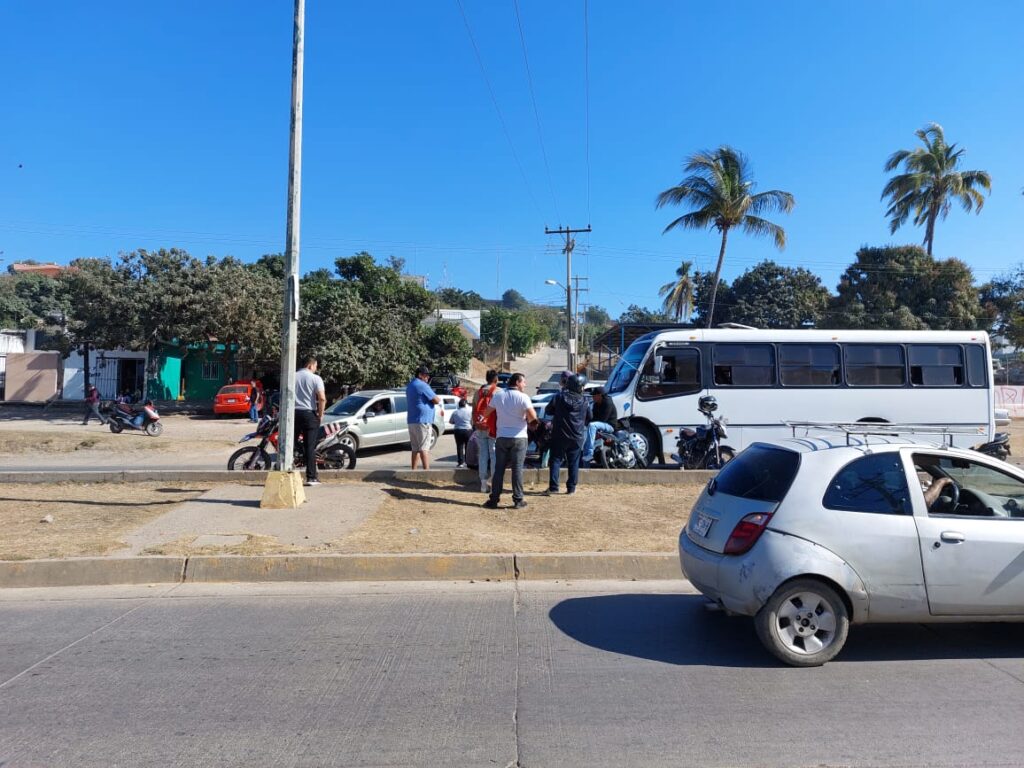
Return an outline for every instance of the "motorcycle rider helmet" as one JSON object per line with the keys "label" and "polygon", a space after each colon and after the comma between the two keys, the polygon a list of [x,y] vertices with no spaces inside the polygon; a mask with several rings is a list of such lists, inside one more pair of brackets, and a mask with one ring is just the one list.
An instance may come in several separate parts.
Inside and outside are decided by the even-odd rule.
{"label": "motorcycle rider helmet", "polygon": [[581,391],[587,383],[587,378],[585,374],[577,374],[577,378],[579,382]]}
{"label": "motorcycle rider helmet", "polygon": [[706,395],[700,398],[698,402],[698,410],[705,415],[709,415],[718,409],[717,399],[714,396]]}
{"label": "motorcycle rider helmet", "polygon": [[582,388],[581,377],[576,375],[570,375],[565,382],[564,387],[567,391],[578,394],[582,394]]}

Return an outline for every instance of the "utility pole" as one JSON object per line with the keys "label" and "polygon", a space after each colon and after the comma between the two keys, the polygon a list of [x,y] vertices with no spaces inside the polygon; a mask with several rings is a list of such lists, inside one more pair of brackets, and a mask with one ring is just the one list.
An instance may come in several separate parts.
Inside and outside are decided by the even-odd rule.
{"label": "utility pole", "polygon": [[572,278],[574,285],[575,298],[574,333],[576,352],[578,354],[582,335],[580,331],[581,318],[580,305],[580,292],[589,293],[589,287],[580,288],[580,280],[589,282],[589,277],[582,277],[577,275]]}
{"label": "utility pole", "polygon": [[[299,315],[299,266],[301,178],[302,101],[303,95],[304,23],[304,0],[295,0],[294,13],[291,108],[286,238],[286,277],[282,328],[281,391],[277,469],[288,474],[293,470],[293,452],[295,428],[295,381],[297,361],[297,326]],[[301,504],[301,498],[296,501],[292,493],[290,506]],[[264,500],[270,495],[270,478]],[[298,488],[300,498],[302,489],[300,484]]]}
{"label": "utility pole", "polygon": [[571,256],[575,246],[575,239],[571,236],[577,233],[590,233],[592,229],[589,224],[585,229],[574,229],[569,227],[554,229],[545,228],[545,235],[557,234],[565,237],[563,252],[566,256],[566,306],[567,338],[567,368],[575,374],[575,362],[576,348],[575,329],[573,321]]}

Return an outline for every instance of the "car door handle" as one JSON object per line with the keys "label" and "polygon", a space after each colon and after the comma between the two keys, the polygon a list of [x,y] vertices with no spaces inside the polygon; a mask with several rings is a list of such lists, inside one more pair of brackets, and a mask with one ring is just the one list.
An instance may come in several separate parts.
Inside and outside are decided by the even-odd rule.
{"label": "car door handle", "polygon": [[962,543],[966,540],[964,534],[954,531],[945,531],[940,534],[940,538],[943,542],[950,543]]}

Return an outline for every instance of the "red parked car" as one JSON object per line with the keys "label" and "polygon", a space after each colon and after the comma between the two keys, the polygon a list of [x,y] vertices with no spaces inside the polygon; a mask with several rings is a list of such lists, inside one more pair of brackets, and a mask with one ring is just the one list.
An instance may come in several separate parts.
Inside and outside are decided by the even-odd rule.
{"label": "red parked car", "polygon": [[216,415],[239,414],[249,415],[250,406],[250,395],[253,388],[251,384],[245,383],[234,383],[222,387],[215,396],[213,410]]}

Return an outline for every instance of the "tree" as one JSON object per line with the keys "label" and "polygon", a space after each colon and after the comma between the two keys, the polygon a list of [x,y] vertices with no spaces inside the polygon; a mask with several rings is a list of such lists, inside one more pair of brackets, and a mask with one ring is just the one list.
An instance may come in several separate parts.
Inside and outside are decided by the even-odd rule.
{"label": "tree", "polygon": [[944,220],[948,215],[952,201],[956,200],[967,213],[976,208],[979,214],[984,204],[984,198],[977,188],[991,192],[991,178],[986,171],[958,171],[965,150],[954,144],[947,144],[942,126],[934,122],[925,128],[914,132],[925,147],[912,150],[900,150],[892,154],[885,164],[884,171],[891,172],[903,164],[904,172],[891,178],[884,188],[881,198],[890,202],[886,214],[890,219],[890,232],[895,233],[913,213],[914,226],[925,225],[924,243],[928,255],[932,255],[936,220],[941,216]]}
{"label": "tree", "polygon": [[[719,279],[717,284],[713,283],[714,273],[697,271],[692,278],[695,286],[694,293],[694,312],[697,325],[702,324],[709,328],[732,321],[731,315],[734,301],[730,285],[724,280]],[[715,298],[712,310],[713,295]]]}
{"label": "tree", "polygon": [[986,324],[986,316],[980,304],[970,268],[957,258],[938,262],[920,246],[890,246],[877,248],[863,247],[857,252],[855,262],[847,268],[840,280],[832,314],[835,327],[890,329],[926,329],[939,330],[974,329]]}
{"label": "tree", "polygon": [[508,289],[503,294],[501,298],[502,307],[514,310],[522,310],[528,308],[530,305],[527,299],[521,293],[514,289]]}
{"label": "tree", "polygon": [[611,325],[612,321],[610,316],[606,309],[598,305],[590,305],[585,312],[585,323],[590,326],[606,327]]}
{"label": "tree", "polygon": [[623,324],[666,324],[672,322],[671,318],[664,312],[650,309],[633,304],[619,317],[618,323]]}
{"label": "tree", "polygon": [[479,294],[474,291],[466,291],[451,287],[436,290],[435,294],[439,303],[445,307],[459,309],[480,309],[488,305],[488,302]]}
{"label": "tree", "polygon": [[818,276],[803,268],[782,267],[769,259],[753,267],[736,279],[731,285],[732,305],[729,315],[732,322],[740,323],[760,328],[797,328],[819,324],[829,305],[830,295]]}
{"label": "tree", "polygon": [[728,146],[723,146],[714,151],[702,151],[690,156],[684,166],[684,172],[688,174],[679,184],[660,193],[655,201],[657,209],[669,205],[684,205],[694,210],[675,219],[665,227],[663,234],[677,227],[699,230],[713,228],[721,232],[721,243],[708,306],[708,328],[714,319],[714,307],[725,254],[729,231],[737,226],[752,236],[771,236],[779,251],[785,247],[786,237],[783,228],[761,217],[774,212],[789,213],[795,204],[793,196],[787,192],[775,190],[754,194],[755,185],[747,158],[740,152]]}
{"label": "tree", "polygon": [[980,299],[990,333],[994,335],[993,343],[997,344],[1001,338],[1012,347],[1024,347],[1024,264],[1018,264],[1015,268],[983,285],[979,289]]}
{"label": "tree", "polygon": [[467,369],[472,355],[472,345],[456,324],[439,322],[432,326],[424,327],[421,332],[421,339],[424,350],[423,361],[429,361],[432,370],[442,373],[459,373]]}
{"label": "tree", "polygon": [[659,290],[659,296],[664,298],[663,308],[666,313],[675,317],[676,322],[683,320],[688,321],[693,308],[694,298],[694,283],[689,271],[692,267],[692,262],[684,260],[676,270],[677,279],[662,286]]}

